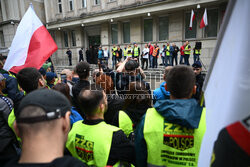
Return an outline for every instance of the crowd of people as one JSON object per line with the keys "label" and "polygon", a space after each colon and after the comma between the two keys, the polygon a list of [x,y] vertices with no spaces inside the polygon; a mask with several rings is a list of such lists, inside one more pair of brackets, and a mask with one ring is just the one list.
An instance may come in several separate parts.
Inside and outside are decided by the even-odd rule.
{"label": "crowd of people", "polygon": [[[170,44],[168,41],[161,49],[157,43],[153,44],[149,43],[144,45],[144,47],[141,51],[136,42],[132,46],[129,44],[124,46],[124,49],[121,48],[120,45],[116,45],[114,44],[110,52],[107,47],[102,48],[100,45],[97,50],[92,47],[86,49],[86,61],[91,64],[97,64],[99,62],[108,66],[109,62],[109,59],[111,59],[112,69],[115,69],[116,64],[129,57],[137,59],[138,63],[141,63],[142,69],[154,68],[158,68],[158,58],[161,57],[161,66],[171,66],[175,65],[182,64],[190,65],[189,60],[191,53],[193,49],[193,62],[200,61],[201,48],[195,47],[192,49],[188,40],[179,48],[175,43]],[[72,53],[68,47],[67,53],[69,60],[69,65],[72,66]],[[83,47],[79,51],[79,62],[84,61],[83,54]],[[180,59],[178,62],[178,52],[180,52]]]}
{"label": "crowd of people", "polygon": [[[60,166],[137,166],[141,167],[150,166],[197,166],[202,139],[206,129],[205,118],[206,111],[202,100],[202,86],[205,78],[200,61],[195,61],[192,67],[188,67],[188,60],[185,56],[190,48],[187,41],[183,49],[186,65],[177,65],[176,55],[171,52],[171,59],[167,58],[172,47],[178,53],[179,49],[174,43],[171,48],[168,43],[160,52],[156,43],[151,53],[152,44],[146,45],[142,52],[143,58],[149,60],[151,56],[165,53],[164,59],[167,64],[163,76],[164,82],[156,89],[151,92],[150,83],[146,82],[143,68],[146,61],[146,69],[148,64],[146,60],[140,65],[139,61],[140,49],[136,44],[134,50],[128,45],[125,58],[120,57],[121,48],[114,46],[112,50],[114,69],[109,69],[104,59],[100,57],[109,55],[100,46],[98,54],[99,64],[99,69],[91,69],[88,61],[80,61],[73,70],[65,69],[58,76],[52,71],[48,61],[38,70],[34,68],[25,68],[14,74],[3,69],[6,57],[0,56],[0,137],[0,164],[7,167]],[[157,67],[157,56],[151,58],[152,67]],[[172,57],[177,66],[172,65]]]}

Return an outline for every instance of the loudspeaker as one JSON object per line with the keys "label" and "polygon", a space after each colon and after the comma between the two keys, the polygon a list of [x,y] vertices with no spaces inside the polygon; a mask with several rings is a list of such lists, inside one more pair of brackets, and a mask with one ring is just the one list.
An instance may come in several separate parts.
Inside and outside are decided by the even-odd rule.
{"label": "loudspeaker", "polygon": [[196,42],[195,45],[195,49],[201,49],[202,47],[202,42]]}

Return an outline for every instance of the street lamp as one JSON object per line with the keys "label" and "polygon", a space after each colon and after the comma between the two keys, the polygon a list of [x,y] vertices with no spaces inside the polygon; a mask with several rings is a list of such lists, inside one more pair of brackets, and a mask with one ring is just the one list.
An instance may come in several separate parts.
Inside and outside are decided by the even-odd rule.
{"label": "street lamp", "polygon": [[146,14],[149,16],[151,16],[151,14],[149,13]]}

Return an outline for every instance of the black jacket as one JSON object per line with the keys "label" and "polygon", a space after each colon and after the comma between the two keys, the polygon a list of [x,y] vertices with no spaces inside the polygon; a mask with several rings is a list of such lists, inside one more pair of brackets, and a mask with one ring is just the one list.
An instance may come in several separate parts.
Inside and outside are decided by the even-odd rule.
{"label": "black jacket", "polygon": [[124,104],[124,100],[122,99],[118,96],[114,94],[110,94],[112,95],[107,95],[108,104],[108,108],[105,114],[104,115],[104,119],[107,124],[111,124],[113,121],[114,117],[119,110],[122,110]]}
{"label": "black jacket", "polygon": [[14,146],[16,146],[17,148],[18,145],[15,134],[9,126],[8,124],[8,120],[9,114],[10,114],[13,107],[11,100],[0,95],[0,144],[0,156],[7,155],[5,154],[12,155],[16,155],[17,153]]}

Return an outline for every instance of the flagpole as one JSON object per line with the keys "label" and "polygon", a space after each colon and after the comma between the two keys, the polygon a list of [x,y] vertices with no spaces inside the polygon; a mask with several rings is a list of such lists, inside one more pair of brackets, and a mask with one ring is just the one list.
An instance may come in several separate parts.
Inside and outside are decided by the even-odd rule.
{"label": "flagpole", "polygon": [[214,66],[215,62],[217,58],[219,49],[225,32],[231,16],[232,12],[234,8],[234,6],[236,2],[236,0],[230,0],[228,4],[227,11],[226,9],[225,17],[223,19],[222,25],[220,30],[219,35],[217,39],[217,43],[215,48],[214,51],[213,56],[210,63],[210,66],[206,75],[206,76],[203,86],[202,90],[204,93],[207,87],[208,83],[208,82]]}

